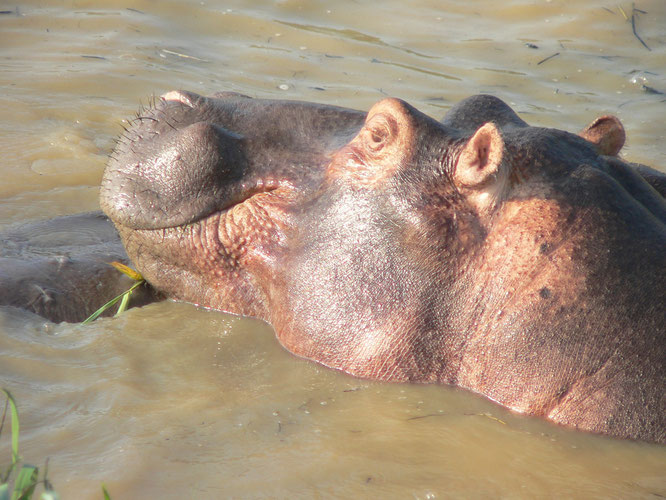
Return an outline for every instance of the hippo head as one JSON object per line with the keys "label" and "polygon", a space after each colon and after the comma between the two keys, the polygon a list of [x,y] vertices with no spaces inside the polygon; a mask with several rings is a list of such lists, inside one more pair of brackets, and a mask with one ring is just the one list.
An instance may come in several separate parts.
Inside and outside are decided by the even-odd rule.
{"label": "hippo head", "polygon": [[625,139],[618,119],[604,116],[578,134],[529,126],[498,98],[478,95],[461,102],[439,123],[398,99],[383,99],[366,113],[336,107],[298,102],[258,100],[227,92],[208,98],[185,92],[169,92],[138,116],[116,148],[102,181],[101,207],[115,223],[131,259],[152,285],[172,298],[270,321],[281,343],[291,352],[358,376],[384,380],[452,383],[478,392],[510,408],[590,430],[624,436],[663,439],[664,421],[636,417],[664,400],[657,381],[663,379],[664,340],[654,332],[664,325],[664,200],[642,176],[616,156]]}

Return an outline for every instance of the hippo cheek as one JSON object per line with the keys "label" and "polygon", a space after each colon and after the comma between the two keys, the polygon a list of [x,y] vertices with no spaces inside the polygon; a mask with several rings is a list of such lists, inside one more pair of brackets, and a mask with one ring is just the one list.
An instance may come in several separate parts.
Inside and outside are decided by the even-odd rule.
{"label": "hippo cheek", "polygon": [[266,284],[274,273],[274,267],[284,250],[290,227],[289,216],[285,210],[290,193],[285,188],[255,194],[244,201],[185,226],[157,229],[135,229],[117,225],[118,229],[129,256],[138,269],[153,286],[173,298],[233,313],[268,319]]}

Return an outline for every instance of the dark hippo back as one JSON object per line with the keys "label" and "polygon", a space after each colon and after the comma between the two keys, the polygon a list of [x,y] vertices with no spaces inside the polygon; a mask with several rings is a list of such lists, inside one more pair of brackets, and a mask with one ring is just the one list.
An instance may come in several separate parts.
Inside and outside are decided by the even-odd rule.
{"label": "dark hippo back", "polygon": [[[100,211],[11,226],[0,233],[0,305],[11,306],[26,309],[55,322],[81,322],[107,301],[128,289],[133,281],[108,264],[113,261],[129,262],[113,224]],[[132,305],[141,305],[154,301],[156,297],[150,288],[142,287],[133,292]]]}

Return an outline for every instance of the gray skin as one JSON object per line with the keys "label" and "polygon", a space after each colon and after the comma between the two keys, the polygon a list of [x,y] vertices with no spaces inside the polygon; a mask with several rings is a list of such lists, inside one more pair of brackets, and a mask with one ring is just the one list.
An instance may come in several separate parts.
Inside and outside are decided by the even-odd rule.
{"label": "gray skin", "polygon": [[117,146],[102,181],[101,206],[115,224],[132,261],[154,287],[166,296],[271,322],[279,340],[290,352],[360,377],[389,381],[434,382],[456,385],[481,394],[513,410],[591,432],[664,443],[666,439],[666,311],[666,207],[662,173],[627,163],[616,157],[624,142],[624,130],[616,117],[601,117],[578,134],[529,126],[498,98],[476,95],[457,104],[440,123],[397,99],[384,99],[367,112],[301,102],[257,100],[229,92],[208,98],[185,92],[170,92],[141,114]]}
{"label": "gray skin", "polygon": [[[0,232],[0,305],[23,308],[56,322],[81,322],[106,302],[131,287],[134,281],[118,271],[108,263],[115,261],[130,264],[113,224],[99,211],[13,226]],[[130,306],[143,305],[161,298],[151,287],[143,286],[132,292]],[[104,314],[114,314],[115,308]]]}

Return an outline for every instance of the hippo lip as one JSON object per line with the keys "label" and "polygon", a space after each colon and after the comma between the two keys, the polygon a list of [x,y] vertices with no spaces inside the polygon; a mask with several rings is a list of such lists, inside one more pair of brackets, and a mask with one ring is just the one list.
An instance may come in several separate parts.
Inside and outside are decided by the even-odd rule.
{"label": "hippo lip", "polygon": [[[150,230],[162,230],[180,227],[191,224],[195,224],[214,216],[219,215],[223,215],[237,206],[253,200],[257,195],[269,193],[289,184],[288,182],[283,182],[273,179],[268,179],[264,180],[259,180],[251,184],[245,183],[240,186],[232,192],[223,204],[210,210],[199,211],[196,215],[180,219],[167,224],[153,224],[147,227],[146,224],[135,223],[131,217],[123,217],[122,214],[118,215],[116,221],[129,229]],[[118,214],[117,209],[114,213]]]}
{"label": "hippo lip", "polygon": [[[207,219],[212,216],[226,213],[235,207],[254,199],[257,195],[269,193],[276,190],[286,184],[274,179],[267,179],[265,180],[259,180],[252,184],[244,184],[228,199],[226,203],[219,208],[208,212],[203,212],[198,216],[190,220],[187,224],[192,224]],[[166,229],[181,226],[184,224],[170,224],[154,229]]]}

